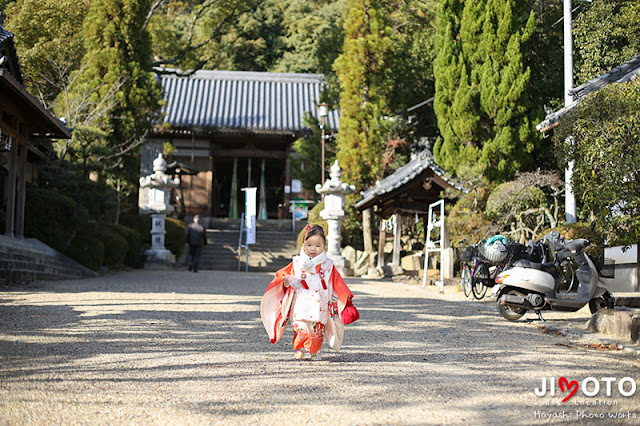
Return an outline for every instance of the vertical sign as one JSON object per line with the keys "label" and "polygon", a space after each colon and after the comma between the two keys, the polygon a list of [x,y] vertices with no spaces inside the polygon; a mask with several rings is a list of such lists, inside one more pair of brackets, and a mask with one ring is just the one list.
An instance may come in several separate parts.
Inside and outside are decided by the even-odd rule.
{"label": "vertical sign", "polygon": [[245,209],[246,213],[245,217],[246,239],[246,245],[255,244],[256,240],[256,211],[257,213],[256,203],[257,187],[251,187],[249,188],[242,188],[245,192]]}

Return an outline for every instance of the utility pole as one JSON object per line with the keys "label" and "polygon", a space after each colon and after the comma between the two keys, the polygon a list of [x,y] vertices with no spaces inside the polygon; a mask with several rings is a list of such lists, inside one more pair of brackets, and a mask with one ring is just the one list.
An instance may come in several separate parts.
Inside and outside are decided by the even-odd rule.
{"label": "utility pole", "polygon": [[[565,107],[569,106],[574,101],[570,91],[573,87],[573,63],[572,52],[573,48],[572,37],[572,4],[571,0],[564,0],[564,71]],[[575,223],[577,218],[576,209],[576,202],[571,183],[574,162],[570,161],[565,170],[565,218],[567,223]],[[571,139],[567,139],[566,143],[572,143]]]}

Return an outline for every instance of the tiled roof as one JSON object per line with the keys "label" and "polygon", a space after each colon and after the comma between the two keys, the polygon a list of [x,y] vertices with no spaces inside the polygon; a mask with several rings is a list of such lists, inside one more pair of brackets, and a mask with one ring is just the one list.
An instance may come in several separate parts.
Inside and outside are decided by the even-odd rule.
{"label": "tiled roof", "polygon": [[[302,122],[303,114],[308,111],[316,117],[320,93],[324,85],[323,75],[305,74],[199,70],[189,77],[159,73],[159,78],[165,93],[164,121],[176,129],[200,128],[211,131],[243,131],[273,133],[292,133],[308,130]],[[329,112],[328,123],[333,130],[337,129],[339,117],[337,109]]]}
{"label": "tiled roof", "polygon": [[7,69],[20,84],[24,85],[21,66],[17,54],[14,42],[14,34],[6,30],[0,25],[0,50],[2,50],[4,55],[8,56],[5,60],[4,68]]}
{"label": "tiled roof", "polygon": [[13,37],[13,34],[2,27],[0,25],[0,43],[1,43],[8,39]]}
{"label": "tiled roof", "polygon": [[387,177],[380,181],[373,187],[361,193],[362,197],[354,206],[358,208],[367,204],[376,198],[388,193],[410,182],[427,169],[430,169],[439,177],[452,186],[460,190],[464,190],[464,187],[459,183],[446,177],[445,172],[435,161],[430,150],[425,149],[419,153],[406,164]]}
{"label": "tiled roof", "polygon": [[538,131],[545,131],[557,125],[561,117],[576,106],[582,99],[590,93],[597,91],[609,84],[627,82],[637,77],[640,72],[640,53],[623,64],[569,91],[574,97],[574,102],[563,108],[546,116],[544,121],[537,125]]}

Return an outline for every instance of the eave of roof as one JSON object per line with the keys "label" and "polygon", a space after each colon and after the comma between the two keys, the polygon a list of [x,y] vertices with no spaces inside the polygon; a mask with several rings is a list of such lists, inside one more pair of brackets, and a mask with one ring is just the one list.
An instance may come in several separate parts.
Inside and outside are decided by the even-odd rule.
{"label": "eave of roof", "polygon": [[70,130],[64,126],[60,120],[55,117],[13,77],[13,75],[0,68],[0,87],[8,91],[15,96],[14,98],[17,104],[34,116],[34,120],[28,123],[32,131],[32,135],[45,138],[58,138],[67,139],[71,138]]}
{"label": "eave of roof", "polygon": [[561,118],[578,104],[586,96],[590,93],[597,91],[609,84],[626,82],[636,78],[640,71],[640,53],[623,64],[569,91],[574,98],[574,102],[557,111],[548,114],[543,121],[536,126],[537,130],[541,132],[547,131],[557,126]]}
{"label": "eave of roof", "polygon": [[361,193],[362,199],[355,203],[354,207],[360,210],[367,208],[379,198],[409,183],[426,170],[429,169],[437,176],[441,178],[444,183],[459,190],[464,190],[462,184],[446,177],[445,171],[436,162],[429,150],[424,150],[420,152],[406,164],[387,177],[380,181],[373,187]]}

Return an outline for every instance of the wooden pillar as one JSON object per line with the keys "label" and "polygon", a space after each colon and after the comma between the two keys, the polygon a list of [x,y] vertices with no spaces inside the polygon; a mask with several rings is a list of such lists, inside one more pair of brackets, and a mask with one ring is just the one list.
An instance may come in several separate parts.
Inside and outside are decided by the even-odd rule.
{"label": "wooden pillar", "polygon": [[377,267],[382,268],[384,265],[384,248],[386,240],[386,234],[385,221],[381,220],[380,224],[379,239],[378,256]]}
{"label": "wooden pillar", "polygon": [[396,224],[394,238],[394,246],[393,253],[392,264],[399,266],[400,262],[401,242],[402,220],[400,215],[396,213],[395,216],[395,220]]}
{"label": "wooden pillar", "polygon": [[362,212],[363,229],[364,249],[365,253],[367,253],[368,257],[368,267],[373,267],[374,263],[374,257],[373,236],[371,222],[372,218],[371,209],[369,208]]}
{"label": "wooden pillar", "polygon": [[9,157],[9,168],[7,180],[7,203],[6,212],[5,235],[9,237],[14,237],[16,201],[16,181],[17,153],[18,149],[17,142],[14,138],[12,142]]}
{"label": "wooden pillar", "polygon": [[26,195],[26,167],[28,152],[28,146],[25,144],[20,147],[20,151],[18,157],[18,169],[17,178],[18,176],[16,195],[16,208],[15,231],[15,236],[18,238],[24,238],[24,219]]}

